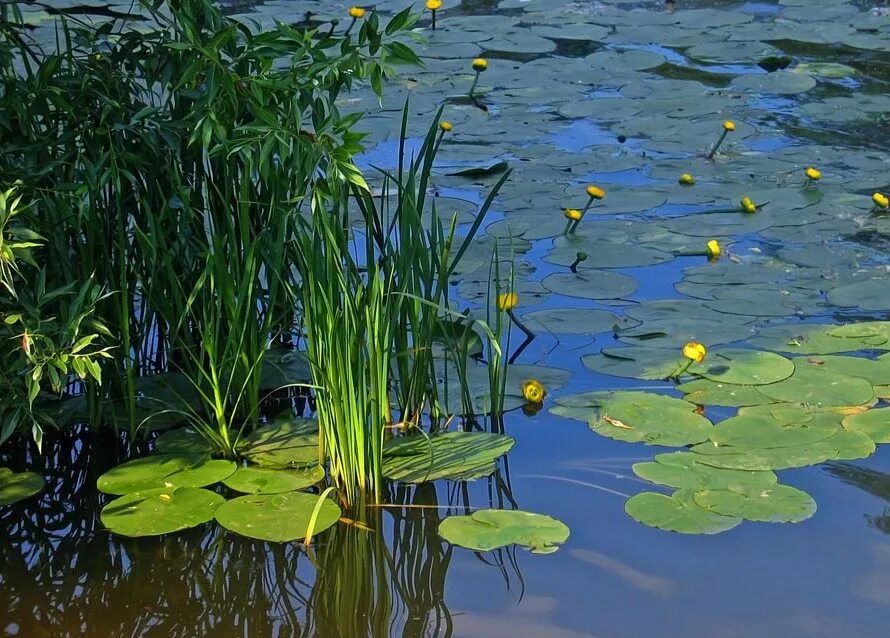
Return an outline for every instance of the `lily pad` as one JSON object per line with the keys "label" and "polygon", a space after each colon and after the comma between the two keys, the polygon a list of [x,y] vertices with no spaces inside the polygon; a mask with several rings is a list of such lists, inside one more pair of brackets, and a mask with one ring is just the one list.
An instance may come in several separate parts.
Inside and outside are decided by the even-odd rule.
{"label": "lily pad", "polygon": [[244,438],[236,448],[239,453],[253,463],[264,467],[277,469],[296,468],[318,464],[318,425],[316,420],[296,417],[289,415],[259,428]]}
{"label": "lily pad", "polygon": [[814,465],[829,460],[850,460],[870,456],[875,450],[875,443],[867,436],[858,432],[850,432],[842,430],[828,438],[809,445],[794,447],[764,448],[742,448],[705,443],[694,446],[691,451],[701,456],[699,462],[716,467],[746,470],[779,470]]}
{"label": "lily pad", "polygon": [[873,388],[869,382],[861,378],[838,374],[811,363],[807,363],[807,359],[797,358],[795,362],[794,374],[783,381],[760,387],[761,392],[777,401],[800,403],[816,407],[833,406],[857,406],[867,404],[875,400]]}
{"label": "lily pad", "polygon": [[99,477],[97,484],[99,491],[107,494],[120,495],[163,487],[163,482],[168,476],[185,469],[195,466],[204,461],[206,457],[193,455],[171,454],[155,454],[150,456],[126,462],[113,468]]}
{"label": "lily pad", "polygon": [[218,459],[204,461],[171,474],[163,478],[159,483],[150,487],[163,487],[169,489],[181,487],[205,487],[217,483],[226,479],[236,471],[237,465],[234,461]]}
{"label": "lily pad", "polygon": [[556,273],[546,276],[542,282],[543,286],[550,291],[562,295],[587,299],[619,299],[627,297],[637,289],[637,283],[634,278],[624,274],[602,270],[579,270],[579,273]]}
{"label": "lily pad", "polygon": [[[225,502],[216,511],[216,519],[219,524],[228,530],[246,537],[273,542],[287,542],[305,539],[311,518],[319,501],[320,496],[303,492],[296,491],[278,494],[255,494],[239,497]],[[339,506],[329,499],[325,497],[318,511],[314,527],[313,535],[334,525],[339,519],[341,512]]]}
{"label": "lily pad", "polygon": [[865,434],[876,443],[890,443],[890,408],[880,408],[870,410],[844,418],[843,424],[844,429]]}
{"label": "lily pad", "polygon": [[727,349],[711,353],[703,363],[694,365],[689,369],[690,373],[717,382],[740,385],[760,385],[771,384],[789,378],[795,372],[795,366],[791,361],[775,353],[741,349],[731,350]]}
{"label": "lily pad", "polygon": [[634,347],[604,348],[600,354],[586,355],[582,356],[582,363],[587,367],[598,372],[615,376],[652,380],[662,380],[667,378],[676,370],[682,359],[682,355],[676,351],[660,348]]}
{"label": "lily pad", "polygon": [[273,494],[294,491],[308,487],[323,479],[325,475],[324,470],[318,465],[314,465],[295,470],[275,469],[247,467],[240,467],[223,482],[227,487],[238,492],[250,494]]}
{"label": "lily pad", "polygon": [[495,471],[497,458],[505,454],[513,447],[515,440],[507,435],[482,432],[463,432],[459,431],[427,437],[418,435],[393,439],[383,449],[383,475],[390,479],[410,483],[420,483],[445,478],[453,480],[470,480],[488,475]]}
{"label": "lily pad", "polygon": [[717,468],[699,462],[696,455],[688,452],[674,452],[656,455],[654,462],[637,463],[632,466],[635,473],[639,477],[654,483],[680,489],[734,489],[747,486],[768,487],[777,483],[776,473],[769,471],[751,471]]}
{"label": "lily pad", "polygon": [[190,427],[183,427],[163,432],[155,441],[155,451],[162,454],[197,455],[211,455],[215,450],[215,446],[196,430]]}
{"label": "lily pad", "polygon": [[594,432],[613,439],[631,442],[642,442],[650,445],[681,446],[702,442],[709,437],[713,428],[710,421],[696,413],[697,407],[685,401],[664,395],[646,392],[620,391],[616,392],[593,392],[557,398],[558,405],[550,409],[554,414],[586,421]]}
{"label": "lily pad", "polygon": [[699,491],[694,494],[695,503],[706,510],[720,515],[737,517],[752,521],[789,523],[804,521],[816,512],[816,503],[807,493],[789,486],[776,484],[765,488],[752,487],[723,490],[709,490]]}
{"label": "lily pad", "polygon": [[660,493],[644,492],[631,497],[625,504],[627,514],[644,525],[664,530],[688,534],[716,534],[729,530],[741,523],[742,519],[738,517],[726,516],[705,510],[696,503],[694,497],[695,492],[691,490],[680,490],[669,496]]}
{"label": "lily pad", "polygon": [[478,551],[487,551],[514,544],[522,545],[531,549],[532,553],[545,554],[556,552],[559,546],[568,539],[570,532],[566,525],[552,517],[518,510],[501,510],[487,509],[474,512],[467,516],[449,516],[440,523],[438,530],[441,537],[453,544]]}
{"label": "lily pad", "polygon": [[213,519],[215,510],[225,501],[223,497],[206,489],[187,487],[174,488],[176,489],[159,488],[130,493],[113,500],[102,509],[100,516],[103,525],[116,534],[133,537],[153,536],[170,533],[197,526]]}
{"label": "lily pad", "polygon": [[775,402],[771,398],[758,391],[757,386],[727,384],[705,379],[697,379],[677,386],[678,390],[684,393],[684,400],[697,405],[737,407],[759,405]]}
{"label": "lily pad", "polygon": [[0,467],[0,506],[7,505],[26,499],[40,492],[45,487],[45,481],[41,476],[31,472],[21,472],[17,473],[7,468]]}

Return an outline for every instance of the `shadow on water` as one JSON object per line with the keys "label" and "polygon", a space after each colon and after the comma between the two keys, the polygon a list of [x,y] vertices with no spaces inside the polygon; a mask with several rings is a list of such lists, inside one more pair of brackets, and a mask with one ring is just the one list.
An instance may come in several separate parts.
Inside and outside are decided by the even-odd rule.
{"label": "shadow on water", "polygon": [[890,534],[890,474],[868,468],[846,463],[832,463],[826,465],[825,470],[829,474],[852,486],[856,487],[888,503],[881,515],[865,515],[869,527],[885,533]]}

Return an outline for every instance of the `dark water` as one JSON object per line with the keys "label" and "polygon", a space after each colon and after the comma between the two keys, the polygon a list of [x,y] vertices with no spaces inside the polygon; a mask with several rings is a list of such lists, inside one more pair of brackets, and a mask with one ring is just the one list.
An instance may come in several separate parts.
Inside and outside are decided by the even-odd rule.
{"label": "dark water", "polygon": [[[0,510],[0,632],[8,636],[440,636],[550,638],[601,637],[727,638],[884,637],[890,627],[890,455],[886,445],[866,461],[782,472],[782,481],[811,493],[820,508],[815,517],[798,525],[745,524],[715,537],[670,534],[638,525],[624,514],[623,500],[643,487],[630,468],[633,462],[650,459],[654,450],[594,436],[585,425],[552,417],[545,410],[532,417],[513,411],[500,425],[519,442],[494,476],[470,483],[391,488],[387,507],[363,511],[361,526],[342,524],[319,536],[310,553],[297,544],[280,545],[246,540],[211,524],[161,539],[124,540],[103,530],[97,514],[108,498],[95,492],[96,477],[128,455],[121,441],[108,435],[77,432],[48,440],[44,456],[25,452],[25,446],[7,445],[0,451],[0,464],[45,475],[49,487],[38,497]],[[435,532],[443,517],[487,506],[514,507],[551,514],[571,527],[572,537],[555,555],[537,556],[518,549],[478,554],[448,545]],[[569,392],[647,386],[639,382],[596,375],[580,365],[579,354],[617,343],[610,337],[541,336],[526,350],[522,362],[555,365],[575,372]],[[635,300],[673,298],[685,264],[678,261],[656,267],[626,270],[642,283]],[[597,126],[582,124],[553,133],[567,151],[611,142]],[[779,8],[775,1],[745,3],[748,12],[769,16]],[[556,268],[539,261],[543,243],[530,252],[540,278]],[[630,172],[609,180],[644,185],[649,177]],[[467,13],[492,12],[494,2],[467,2]],[[681,2],[682,6],[740,6],[739,2]],[[543,302],[538,308],[567,307],[564,299]],[[776,136],[763,144],[788,145],[792,138]],[[872,135],[859,135],[856,143],[877,144]],[[380,152],[364,160],[379,164]]]}

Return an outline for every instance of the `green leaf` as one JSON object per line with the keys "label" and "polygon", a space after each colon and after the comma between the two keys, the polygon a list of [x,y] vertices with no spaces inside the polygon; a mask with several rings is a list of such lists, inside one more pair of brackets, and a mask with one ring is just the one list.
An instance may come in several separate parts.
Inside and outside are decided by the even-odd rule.
{"label": "green leaf", "polygon": [[133,537],[153,536],[170,533],[197,526],[213,519],[215,510],[224,502],[224,497],[208,490],[190,487],[182,487],[174,489],[160,488],[134,492],[113,500],[102,509],[100,516],[103,525],[116,534]]}
{"label": "green leaf", "polygon": [[870,410],[844,418],[842,424],[844,429],[849,431],[862,433],[870,438],[876,443],[881,444],[886,443],[890,443],[890,408],[879,408]]}
{"label": "green leaf", "polygon": [[707,440],[714,428],[710,421],[696,412],[697,406],[680,399],[650,392],[618,391],[614,392],[594,392],[558,397],[555,401],[559,404],[550,410],[554,414],[587,422],[593,431],[613,439],[631,442],[641,442],[651,445],[682,446],[701,442]]}
{"label": "green leaf", "polygon": [[28,498],[40,492],[45,487],[45,480],[40,476],[31,472],[22,472],[16,473],[7,468],[0,467],[0,506],[8,505]]}
{"label": "green leaf", "polygon": [[317,465],[304,467],[298,470],[284,470],[248,467],[240,467],[223,481],[226,486],[238,492],[252,494],[272,494],[293,491],[308,487],[324,479],[325,474],[323,468]]}
{"label": "green leaf", "polygon": [[638,463],[633,465],[633,470],[639,477],[654,483],[680,489],[734,489],[747,486],[766,487],[777,484],[777,475],[771,471],[750,471],[716,468],[699,462],[696,455],[688,452],[674,452],[656,455],[654,462]]}
{"label": "green leaf", "polygon": [[695,502],[693,490],[679,490],[670,496],[652,492],[643,492],[632,497],[625,503],[625,510],[628,515],[644,525],[664,530],[688,534],[717,534],[733,528],[742,522],[742,518],[722,515],[704,509]]}
{"label": "green leaf", "polygon": [[737,517],[752,521],[789,523],[802,521],[813,516],[817,507],[815,502],[807,493],[786,485],[775,485],[764,488],[753,486],[728,490],[707,490],[696,492],[694,496],[695,503],[706,510],[720,515]]}
{"label": "green leaf", "polygon": [[102,474],[97,481],[97,486],[100,491],[107,494],[121,495],[148,489],[163,487],[164,479],[174,473],[201,463],[205,457],[191,455],[169,454],[157,454],[126,462]]}
{"label": "green leaf", "polygon": [[491,474],[496,468],[496,459],[505,454],[513,447],[515,440],[507,435],[482,432],[451,432],[428,437],[417,435],[393,439],[383,449],[383,475],[390,479],[410,483],[421,483],[443,478],[454,480],[470,480]]}
{"label": "green leaf", "polygon": [[300,418],[287,415],[257,429],[242,440],[236,448],[239,453],[252,462],[263,467],[278,469],[293,468],[316,465],[318,461],[318,424],[316,420]]}
{"label": "green leaf", "polygon": [[782,356],[769,352],[763,352],[752,350],[728,349],[710,353],[705,361],[700,364],[694,364],[689,369],[689,373],[717,382],[739,385],[760,385],[776,383],[791,376],[795,370],[794,363]]}
{"label": "green leaf", "polygon": [[440,524],[438,529],[439,535],[450,543],[478,551],[488,551],[513,544],[526,546],[534,553],[544,554],[554,552],[568,539],[570,532],[566,525],[552,517],[518,510],[501,510],[487,509],[477,511],[467,516],[451,516],[444,519]]}
{"label": "green leaf", "polygon": [[[216,510],[216,521],[225,528],[246,537],[273,542],[288,542],[304,539],[312,515],[320,496],[302,492],[288,492],[279,494],[267,494],[247,495],[227,501]],[[342,510],[330,499],[325,498],[319,511],[313,534],[331,527],[338,521]]]}

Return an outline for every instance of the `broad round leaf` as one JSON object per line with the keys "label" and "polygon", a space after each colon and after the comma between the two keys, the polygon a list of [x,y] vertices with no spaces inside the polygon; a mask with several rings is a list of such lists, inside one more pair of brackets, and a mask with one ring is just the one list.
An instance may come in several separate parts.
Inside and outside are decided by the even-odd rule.
{"label": "broad round leaf", "polygon": [[[243,496],[225,502],[216,511],[216,519],[224,528],[241,535],[256,539],[274,542],[286,542],[305,539],[312,515],[321,497],[313,494],[295,491],[277,494],[260,494]],[[340,507],[326,497],[320,507],[312,534],[317,533],[330,527],[338,521],[341,513]]]}
{"label": "broad round leaf", "polygon": [[654,462],[638,463],[633,465],[633,470],[639,477],[654,483],[680,489],[734,489],[748,486],[767,487],[778,482],[775,473],[771,471],[748,471],[717,468],[698,462],[696,455],[688,452],[674,452],[656,455]]}
{"label": "broad round leaf", "polygon": [[129,461],[113,468],[99,477],[97,484],[99,491],[108,494],[119,495],[164,487],[164,479],[169,476],[184,469],[198,465],[204,461],[205,457],[195,455],[175,454],[155,454],[146,457]]}
{"label": "broad round leaf", "polygon": [[0,506],[11,504],[30,497],[41,491],[45,485],[44,479],[40,476],[31,472],[22,472],[16,473],[9,469],[0,467]]}
{"label": "broad round leaf", "polygon": [[714,429],[710,421],[696,413],[696,406],[680,399],[648,392],[619,391],[615,392],[593,392],[557,398],[558,405],[550,410],[555,414],[586,421],[595,432],[613,439],[631,442],[641,442],[652,445],[682,446],[705,441]]}
{"label": "broad round leaf", "polygon": [[308,487],[323,479],[325,475],[324,470],[319,465],[315,465],[293,470],[283,470],[253,467],[239,467],[227,478],[223,481],[226,486],[235,491],[248,494],[273,494],[294,491]]}
{"label": "broad round leaf", "polygon": [[133,537],[151,536],[170,533],[193,527],[212,520],[216,510],[225,500],[219,494],[200,488],[182,487],[173,489],[161,488],[146,490],[127,494],[108,503],[101,511],[100,518],[104,526],[117,534]]}
{"label": "broad round leaf", "polygon": [[429,437],[417,435],[393,439],[384,447],[382,473],[389,479],[412,483],[421,483],[443,478],[454,480],[470,480],[491,474],[496,468],[496,459],[510,451],[516,440],[506,435],[483,432],[464,432],[458,431]]}
{"label": "broad round leaf", "polygon": [[704,490],[695,493],[694,500],[699,506],[711,512],[727,516],[732,516],[754,521],[767,522],[799,522],[811,517],[816,511],[816,503],[807,493],[787,485],[773,485],[766,488],[749,487],[745,489],[717,490]]}
{"label": "broad round leaf", "polygon": [[565,524],[549,516],[516,510],[489,510],[479,510],[468,516],[449,516],[441,522],[438,529],[440,535],[450,543],[478,551],[487,551],[513,544],[519,544],[530,548],[533,553],[552,553],[569,538],[570,530]]}
{"label": "broad round leaf", "polygon": [[792,376],[780,382],[758,388],[761,392],[777,401],[800,403],[815,407],[832,406],[857,406],[867,404],[875,400],[873,388],[869,382],[861,378],[838,374],[802,359],[795,359],[796,368]]}
{"label": "broad round leaf", "polygon": [[844,418],[843,423],[844,429],[866,435],[876,443],[890,443],[890,408],[879,408],[870,410]]}
{"label": "broad round leaf", "polygon": [[742,522],[742,518],[720,515],[703,509],[694,501],[694,492],[690,490],[680,490],[669,496],[658,493],[646,492],[635,495],[626,501],[625,510],[628,515],[644,525],[664,530],[688,534],[717,534],[733,528]]}
{"label": "broad round leaf", "polygon": [[710,353],[705,361],[700,364],[695,364],[689,369],[690,373],[717,382],[740,385],[762,385],[774,383],[788,378],[794,373],[795,367],[791,361],[775,353],[750,350],[728,350]]}
{"label": "broad round leaf", "polygon": [[295,417],[288,415],[253,431],[238,444],[237,451],[253,463],[265,467],[277,469],[296,468],[318,464],[318,425],[316,420]]}

